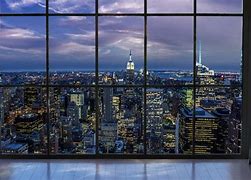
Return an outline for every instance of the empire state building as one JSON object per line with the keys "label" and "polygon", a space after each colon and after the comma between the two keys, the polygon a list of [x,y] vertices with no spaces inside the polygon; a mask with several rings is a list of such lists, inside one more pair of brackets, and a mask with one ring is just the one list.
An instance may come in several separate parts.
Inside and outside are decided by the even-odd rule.
{"label": "empire state building", "polygon": [[127,64],[127,70],[126,68],[127,72],[127,73],[126,77],[127,75],[126,79],[128,83],[133,83],[134,79],[134,70],[135,68],[134,63],[132,59],[132,54],[130,49],[129,60]]}

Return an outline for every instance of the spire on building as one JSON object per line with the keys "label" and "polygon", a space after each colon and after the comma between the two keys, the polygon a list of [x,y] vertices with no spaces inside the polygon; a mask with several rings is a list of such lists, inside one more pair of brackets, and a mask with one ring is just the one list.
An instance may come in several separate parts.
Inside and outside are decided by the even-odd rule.
{"label": "spire on building", "polygon": [[129,57],[129,62],[132,62],[132,54],[130,49],[130,55],[129,53],[130,59]]}
{"label": "spire on building", "polygon": [[127,70],[134,70],[134,63],[132,59],[132,53],[130,49],[129,60],[127,64]]}
{"label": "spire on building", "polygon": [[197,63],[202,64],[202,53],[201,40],[199,43],[199,62]]}

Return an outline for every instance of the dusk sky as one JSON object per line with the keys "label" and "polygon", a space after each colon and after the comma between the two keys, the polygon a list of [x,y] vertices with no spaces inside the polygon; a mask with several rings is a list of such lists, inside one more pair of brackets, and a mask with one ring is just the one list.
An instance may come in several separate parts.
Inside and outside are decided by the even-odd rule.
{"label": "dusk sky", "polygon": [[[95,17],[79,17],[75,16],[59,17],[49,17],[50,47],[50,70],[95,70]],[[45,70],[45,17],[2,17],[0,19],[0,71],[6,71]],[[148,17],[148,64],[149,69],[163,70],[168,69],[176,69],[192,70],[193,64],[193,17]],[[143,68],[144,40],[144,17],[111,17],[103,16],[99,18],[99,62],[101,70],[120,70],[125,68],[128,59],[130,49],[132,49],[134,63],[137,69]],[[222,70],[239,71],[240,67],[242,36],[242,17],[197,17],[197,33],[198,40],[202,45],[203,63],[209,67],[216,70]],[[45,0],[0,0],[0,13],[45,13]],[[50,0],[49,4],[50,13],[94,13],[95,0]],[[99,5],[99,12],[104,13],[142,13],[144,8],[143,0],[100,0]],[[193,12],[193,0],[148,0],[148,13]],[[197,0],[198,12],[209,12],[242,13],[242,0]]]}

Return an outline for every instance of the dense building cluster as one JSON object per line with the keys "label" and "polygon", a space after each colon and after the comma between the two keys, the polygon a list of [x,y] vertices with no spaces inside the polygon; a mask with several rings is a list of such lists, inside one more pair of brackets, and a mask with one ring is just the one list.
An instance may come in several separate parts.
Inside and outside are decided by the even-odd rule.
{"label": "dense building cluster", "polygon": [[[177,153],[190,154],[194,151],[197,154],[226,153],[240,153],[241,145],[241,113],[242,103],[241,74],[228,72],[216,72],[202,64],[201,53],[196,64],[196,78],[193,78],[193,72],[171,71],[150,71],[136,70],[131,53],[125,70],[113,72],[99,72],[98,81],[102,86],[95,86],[95,72],[54,72],[50,74],[52,84],[61,86],[49,87],[48,98],[45,86],[36,86],[4,87],[0,88],[0,119],[1,125],[0,138],[1,136],[0,147],[2,153],[23,153],[46,154],[49,147],[50,154],[95,154],[97,149],[99,153],[134,154],[144,154],[144,144],[148,154],[154,154]],[[1,84],[25,84],[25,82],[35,85],[45,83],[44,73],[40,72],[1,73]],[[145,74],[148,84],[153,86],[143,87]],[[74,86],[82,84],[90,84],[86,87]],[[193,79],[198,87],[193,88]],[[154,87],[157,83],[161,87]],[[134,86],[141,84],[142,86]]]}

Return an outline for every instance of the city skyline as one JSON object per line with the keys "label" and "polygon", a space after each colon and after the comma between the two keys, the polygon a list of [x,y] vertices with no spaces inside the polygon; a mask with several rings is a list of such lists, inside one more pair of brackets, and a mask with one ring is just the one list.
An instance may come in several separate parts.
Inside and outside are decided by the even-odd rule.
{"label": "city skyline", "polygon": [[[45,13],[45,0],[0,0],[0,13],[5,13],[0,20],[0,154],[45,154],[49,155],[122,154],[156,155],[175,154],[193,155],[222,154],[240,154],[242,149],[242,66],[242,29],[243,25],[242,0],[197,0],[197,12],[212,13],[239,13],[235,16],[201,15],[193,17],[193,0],[148,0],[147,13],[191,13],[184,16],[148,15],[145,22],[143,0],[99,0],[99,13],[115,13],[111,15],[94,14],[96,0],[73,0],[69,1],[49,0],[49,18]],[[9,16],[8,13],[42,13],[38,16]],[[118,15],[122,13],[142,13],[134,16]],[[75,15],[73,13],[86,13],[90,16]],[[193,29],[195,18],[197,30]],[[48,30],[49,36],[46,44],[46,35]],[[194,53],[194,39],[197,45]],[[46,53],[47,42],[49,46]]]}
{"label": "city skyline", "polygon": [[[99,76],[100,83],[109,86],[90,87],[65,86],[61,83],[79,84],[92,82],[92,78],[89,74],[73,73],[55,73],[52,77],[53,83],[61,85],[57,87],[49,86],[49,89],[37,86],[9,87],[0,88],[0,106],[1,138],[0,150],[4,154],[44,154],[49,150],[51,154],[143,154],[145,149],[147,154],[192,154],[193,150],[197,154],[237,154],[241,152],[241,113],[242,97],[241,78],[239,74],[218,74],[212,69],[203,64],[201,52],[196,64],[196,84],[204,85],[192,87],[184,86],[192,82],[190,73],[172,73],[178,78],[168,77],[162,77],[157,73],[147,73],[148,84],[170,85],[174,86],[146,87],[134,87],[133,85],[142,83],[143,75],[135,70],[132,52],[131,50],[123,72],[113,74],[105,73]],[[25,73],[23,76],[28,82],[41,80],[39,75]],[[16,77],[14,72],[6,77],[6,82],[19,82],[21,77]],[[48,99],[50,103],[48,109],[46,108]],[[146,131],[144,131],[144,121],[146,121]],[[121,87],[115,86],[116,84],[128,86]],[[195,141],[192,135],[195,130]],[[196,122],[193,129],[192,121]],[[45,125],[49,122],[49,128]],[[47,115],[49,109],[49,118]]]}

